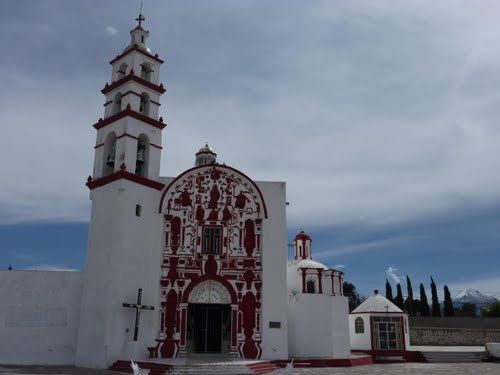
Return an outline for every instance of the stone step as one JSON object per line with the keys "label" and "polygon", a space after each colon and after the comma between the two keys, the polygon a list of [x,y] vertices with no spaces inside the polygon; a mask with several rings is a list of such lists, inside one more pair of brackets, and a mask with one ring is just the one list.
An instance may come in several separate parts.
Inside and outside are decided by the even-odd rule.
{"label": "stone step", "polygon": [[[150,375],[166,375],[171,367],[170,365],[156,363],[146,362],[137,362],[140,368],[145,369],[150,369]],[[125,373],[131,373],[133,372],[130,365],[130,361],[116,361],[110,368],[110,370]]]}
{"label": "stone step", "polygon": [[480,352],[456,352],[448,351],[450,352],[442,351],[436,352],[422,352],[428,363],[463,363],[480,362],[486,353],[482,351]]}
{"label": "stone step", "polygon": [[186,365],[184,366],[174,366],[169,372],[169,374],[175,374],[179,375],[184,374],[191,374],[195,375],[212,374],[234,375],[247,374],[251,374],[253,373],[250,369],[245,366],[241,365]]}

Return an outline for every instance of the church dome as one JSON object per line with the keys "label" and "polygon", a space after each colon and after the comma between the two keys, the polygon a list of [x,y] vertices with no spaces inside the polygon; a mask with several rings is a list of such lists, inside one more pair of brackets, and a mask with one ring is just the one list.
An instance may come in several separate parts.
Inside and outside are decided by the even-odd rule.
{"label": "church dome", "polygon": [[403,311],[393,303],[378,293],[378,290],[375,290],[373,295],[367,299],[355,309],[351,313],[403,313]]}
{"label": "church dome", "polygon": [[298,261],[290,261],[294,263],[294,265],[293,265],[297,270],[301,268],[305,268],[324,269],[328,269],[328,267],[321,263],[313,260],[311,259],[304,259],[297,262]]}

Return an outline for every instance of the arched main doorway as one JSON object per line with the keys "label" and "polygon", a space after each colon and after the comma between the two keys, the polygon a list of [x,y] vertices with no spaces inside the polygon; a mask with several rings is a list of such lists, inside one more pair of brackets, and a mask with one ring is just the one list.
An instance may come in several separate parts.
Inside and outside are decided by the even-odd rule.
{"label": "arched main doorway", "polygon": [[225,286],[220,282],[213,280],[207,280],[197,285],[191,290],[188,300],[188,312],[186,332],[186,353],[225,353],[229,354],[231,350],[232,309],[231,304],[231,295]]}

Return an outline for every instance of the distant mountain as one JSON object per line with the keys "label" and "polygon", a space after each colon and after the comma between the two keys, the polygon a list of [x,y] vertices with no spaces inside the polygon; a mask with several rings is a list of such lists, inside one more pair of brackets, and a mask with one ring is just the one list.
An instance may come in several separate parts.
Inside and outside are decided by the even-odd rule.
{"label": "distant mountain", "polygon": [[470,303],[478,305],[485,305],[490,304],[498,300],[494,297],[486,296],[477,290],[470,288],[466,289],[462,289],[456,296],[452,298],[453,304],[459,304]]}

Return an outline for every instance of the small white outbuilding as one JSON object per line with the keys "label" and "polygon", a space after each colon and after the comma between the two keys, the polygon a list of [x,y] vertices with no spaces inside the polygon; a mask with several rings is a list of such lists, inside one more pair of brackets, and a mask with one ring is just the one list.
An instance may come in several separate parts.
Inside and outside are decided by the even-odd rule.
{"label": "small white outbuilding", "polygon": [[373,295],[366,300],[349,314],[349,325],[351,349],[365,352],[370,354],[375,357],[388,357],[403,356],[410,346],[408,322],[408,315],[386,298],[380,295],[376,289]]}

